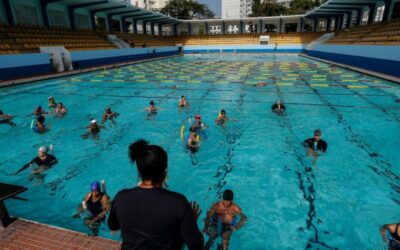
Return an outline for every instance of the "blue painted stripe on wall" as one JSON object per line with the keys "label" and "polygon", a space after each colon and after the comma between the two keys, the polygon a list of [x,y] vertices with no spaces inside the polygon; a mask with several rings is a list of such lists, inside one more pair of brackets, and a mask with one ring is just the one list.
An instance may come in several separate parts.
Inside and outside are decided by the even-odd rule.
{"label": "blue painted stripe on wall", "polygon": [[52,68],[50,64],[42,64],[40,65],[36,65],[19,67],[7,68],[0,68],[0,80],[7,80],[21,78],[39,75],[47,74],[52,73]]}
{"label": "blue painted stripe on wall", "polygon": [[[301,49],[276,49],[278,50],[270,49],[238,49],[234,50],[230,49],[222,50],[222,52],[226,53],[232,53],[236,51],[238,53],[305,53],[306,51],[307,50]],[[203,53],[201,54],[208,53],[220,53],[221,51],[218,49],[208,49],[210,50],[204,49],[188,49],[184,50],[185,55],[186,54],[196,54]]]}
{"label": "blue painted stripe on wall", "polygon": [[389,60],[374,58],[365,57],[350,55],[338,54],[325,52],[315,51],[308,51],[307,54],[311,56],[327,60],[356,67],[389,75],[393,76],[400,77],[400,61]]}
{"label": "blue painted stripe on wall", "polygon": [[29,53],[25,54],[3,55],[0,56],[0,68],[8,68],[19,67],[32,66],[37,65],[50,64],[50,58],[49,54],[41,53]]}
{"label": "blue painted stripe on wall", "polygon": [[156,55],[150,54],[144,54],[134,55],[124,56],[114,57],[100,58],[84,60],[75,60],[73,61],[74,69],[86,68],[112,64],[116,63],[120,63],[124,62],[141,60],[146,59],[158,57],[167,56],[178,55],[180,51],[167,51],[165,52],[161,52],[154,54]]}

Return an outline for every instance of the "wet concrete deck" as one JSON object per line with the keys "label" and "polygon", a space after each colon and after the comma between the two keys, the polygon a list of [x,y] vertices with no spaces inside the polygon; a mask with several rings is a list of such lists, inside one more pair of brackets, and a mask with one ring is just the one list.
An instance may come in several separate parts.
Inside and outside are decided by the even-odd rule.
{"label": "wet concrete deck", "polygon": [[0,249],[5,250],[47,250],[68,249],[81,250],[85,249],[108,250],[113,250],[120,249],[120,242],[110,240],[98,237],[88,235],[78,232],[67,230],[38,223],[21,219],[18,219],[6,228],[4,229],[0,229]]}

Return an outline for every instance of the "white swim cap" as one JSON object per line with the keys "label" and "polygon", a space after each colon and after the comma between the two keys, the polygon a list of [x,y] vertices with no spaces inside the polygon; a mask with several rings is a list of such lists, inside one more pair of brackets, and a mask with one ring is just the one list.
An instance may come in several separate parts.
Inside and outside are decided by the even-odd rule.
{"label": "white swim cap", "polygon": [[43,152],[47,153],[48,150],[46,146],[41,146],[38,150],[39,152]]}
{"label": "white swim cap", "polygon": [[93,124],[98,122],[94,119],[93,120],[92,119],[90,123]]}

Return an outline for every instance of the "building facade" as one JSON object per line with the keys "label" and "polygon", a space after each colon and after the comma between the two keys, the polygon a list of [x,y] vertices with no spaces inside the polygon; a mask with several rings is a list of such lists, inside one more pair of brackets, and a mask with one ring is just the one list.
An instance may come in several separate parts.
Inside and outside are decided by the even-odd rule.
{"label": "building facade", "polygon": [[222,0],[221,2],[222,6],[221,11],[222,9],[222,18],[224,19],[241,18],[245,18],[249,17],[252,13],[252,6],[253,0]]}

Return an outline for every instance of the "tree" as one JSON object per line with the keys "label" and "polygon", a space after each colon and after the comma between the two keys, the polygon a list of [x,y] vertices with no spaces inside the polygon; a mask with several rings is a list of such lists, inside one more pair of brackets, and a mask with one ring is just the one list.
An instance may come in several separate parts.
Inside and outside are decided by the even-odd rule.
{"label": "tree", "polygon": [[263,16],[273,16],[286,15],[288,11],[288,8],[280,4],[276,3],[276,1],[274,0],[255,0],[253,1],[252,10],[252,15],[250,15],[254,17]]}
{"label": "tree", "polygon": [[252,7],[253,17],[266,16],[292,15],[299,14],[303,14],[312,9],[319,6],[322,3],[326,1],[324,0],[292,0],[290,3],[289,8],[276,2],[276,0],[254,0]]}
{"label": "tree", "polygon": [[172,0],[167,3],[167,5],[159,11],[163,14],[169,15],[172,17],[183,20],[196,19],[203,19],[214,18],[215,14],[211,9],[209,9],[207,5],[198,3],[198,2],[191,0]]}

